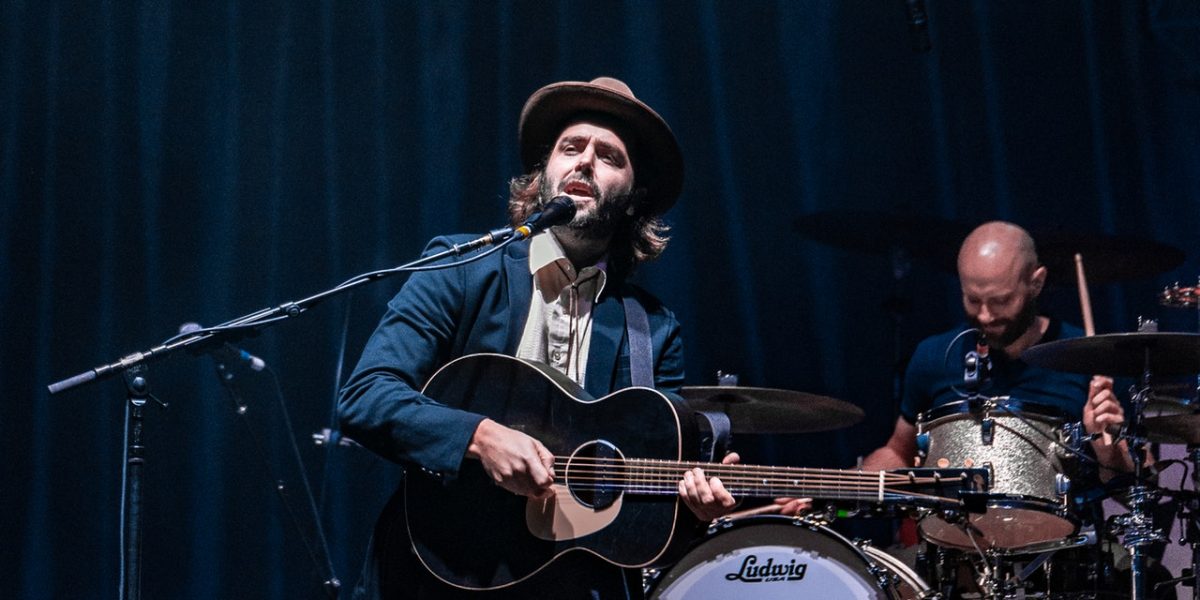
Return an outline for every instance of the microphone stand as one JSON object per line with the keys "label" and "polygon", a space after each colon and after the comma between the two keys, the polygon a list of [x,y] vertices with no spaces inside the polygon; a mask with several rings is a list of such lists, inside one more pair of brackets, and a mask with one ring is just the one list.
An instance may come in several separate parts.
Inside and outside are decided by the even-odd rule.
{"label": "microphone stand", "polygon": [[[121,374],[125,374],[128,406],[126,416],[127,458],[122,474],[123,501],[120,526],[123,533],[123,566],[120,582],[120,595],[123,600],[140,600],[142,523],[143,517],[142,494],[144,470],[147,454],[144,443],[145,425],[143,409],[149,398],[166,407],[164,403],[150,394],[146,372],[149,364],[183,350],[196,354],[258,334],[264,329],[282,321],[297,317],[324,301],[370,283],[401,273],[419,270],[431,270],[455,266],[479,259],[531,234],[530,228],[523,226],[515,231],[511,228],[497,229],[477,239],[393,268],[364,273],[332,288],[302,299],[259,310],[215,326],[177,335],[147,350],[133,353],[48,385],[50,395]],[[432,263],[497,243],[492,249],[465,260],[438,265]],[[326,593],[336,599],[339,584],[332,571],[324,581]]]}

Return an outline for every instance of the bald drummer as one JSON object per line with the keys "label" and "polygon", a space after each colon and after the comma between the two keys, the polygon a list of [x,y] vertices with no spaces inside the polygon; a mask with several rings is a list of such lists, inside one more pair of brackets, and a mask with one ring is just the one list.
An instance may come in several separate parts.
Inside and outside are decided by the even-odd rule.
{"label": "bald drummer", "polygon": [[[1068,374],[1029,365],[1020,360],[1021,353],[1035,344],[1082,336],[1083,330],[1039,312],[1037,301],[1047,277],[1047,269],[1039,264],[1033,239],[1022,227],[997,220],[977,227],[963,242],[957,260],[966,323],[920,342],[906,372],[900,414],[888,443],[866,457],[863,469],[887,469],[911,466],[916,458],[916,418],[919,413],[962,399],[956,389],[963,388],[962,367],[957,361],[946,362],[945,356],[965,356],[974,340],[960,338],[953,349],[950,344],[964,329],[972,327],[984,333],[994,367],[979,392],[987,396],[1009,396],[1058,408],[1071,418],[1081,418],[1087,434],[1117,429],[1124,421],[1124,411],[1113,390],[1113,381],[1110,377]],[[1133,467],[1125,441],[1115,443],[1100,436],[1091,442],[1105,481],[1118,472],[1131,472]]]}
{"label": "bald drummer", "polygon": [[[1039,263],[1033,238],[1023,229],[1011,223],[996,221],[980,225],[962,242],[957,263],[966,322],[950,330],[925,339],[918,346],[906,370],[900,413],[887,444],[870,453],[862,464],[864,471],[912,467],[917,457],[916,424],[919,413],[963,399],[961,392],[964,388],[962,361],[946,357],[962,357],[975,348],[974,336],[959,334],[973,327],[984,334],[992,363],[990,373],[977,392],[988,397],[1009,396],[1059,409],[1071,419],[1081,419],[1087,434],[1117,429],[1125,420],[1110,377],[1070,374],[1032,366],[1020,360],[1021,352],[1036,344],[1084,335],[1081,329],[1039,312],[1037,300],[1046,281],[1047,269]],[[1099,463],[1102,482],[1121,472],[1132,472],[1133,464],[1125,441],[1115,442],[1098,435],[1090,444]],[[786,515],[805,505],[788,499],[778,499]]]}

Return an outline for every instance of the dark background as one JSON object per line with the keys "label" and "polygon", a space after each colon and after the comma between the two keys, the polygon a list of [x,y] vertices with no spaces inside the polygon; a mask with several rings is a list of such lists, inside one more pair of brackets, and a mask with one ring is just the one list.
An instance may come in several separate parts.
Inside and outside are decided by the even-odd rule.
{"label": "dark background", "polygon": [[[69,2],[5,0],[0,4],[0,391],[0,495],[4,594],[24,598],[116,596],[125,390],[116,378],[50,397],[45,384],[157,344],[187,320],[210,324],[327,288],[354,274],[405,262],[434,234],[488,229],[503,224],[506,180],[520,171],[515,139],[518,112],[530,92],[552,81],[618,76],[671,123],[686,154],[685,193],[667,219],[675,227],[671,248],[638,278],[674,308],[684,327],[690,384],[713,384],[717,369],[740,374],[741,383],[833,395],[866,408],[866,422],[842,432],[736,439],[747,461],[844,467],[885,440],[895,418],[892,396],[893,365],[923,336],[955,325],[961,313],[954,277],[920,259],[897,285],[890,256],[814,242],[793,230],[796,218],[819,210],[860,210],[930,219],[906,236],[938,240],[937,218],[969,224],[1001,217],[1034,229],[1143,237],[1186,251],[1185,265],[1135,281],[1091,287],[1099,332],[1129,331],[1139,315],[1160,318],[1164,329],[1195,331],[1196,314],[1157,305],[1162,285],[1200,276],[1200,9],[1191,1],[1007,2],[928,0],[931,52],[914,51],[903,2],[332,2]],[[271,482],[283,479],[302,523],[309,519],[272,380],[266,373],[237,376],[261,445],[239,421],[206,359],[180,355],[150,368],[152,390],[171,406],[147,408],[144,585],[145,598],[319,598],[321,577]],[[358,449],[324,452],[308,439],[329,422],[345,325],[348,371],[401,277],[360,290],[241,344],[268,361],[278,379],[327,533],[333,565],[348,589],[356,578],[371,522],[398,478],[398,468]],[[1043,306],[1070,321],[1080,321],[1072,274],[1055,272]],[[892,295],[914,303],[898,322],[883,306]],[[953,257],[957,242],[939,242],[942,256]]]}

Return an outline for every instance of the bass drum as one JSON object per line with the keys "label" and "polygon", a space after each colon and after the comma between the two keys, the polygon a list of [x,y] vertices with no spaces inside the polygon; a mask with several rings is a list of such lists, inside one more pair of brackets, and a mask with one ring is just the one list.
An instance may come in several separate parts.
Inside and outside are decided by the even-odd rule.
{"label": "bass drum", "polygon": [[825,600],[861,599],[910,600],[925,597],[928,587],[918,576],[899,561],[871,547],[860,548],[832,530],[800,519],[778,516],[757,516],[719,523],[703,541],[693,548],[677,563],[650,582],[647,597],[653,600],[791,599],[809,597]]}

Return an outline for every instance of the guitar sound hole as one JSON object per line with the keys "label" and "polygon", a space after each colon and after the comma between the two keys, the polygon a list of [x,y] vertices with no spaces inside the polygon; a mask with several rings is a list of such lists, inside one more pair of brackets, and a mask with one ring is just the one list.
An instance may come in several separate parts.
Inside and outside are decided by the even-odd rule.
{"label": "guitar sound hole", "polygon": [[602,440],[595,440],[582,445],[573,453],[567,466],[565,482],[573,497],[582,505],[598,510],[605,508],[613,504],[619,497],[624,488],[626,475],[623,457],[614,445]]}

